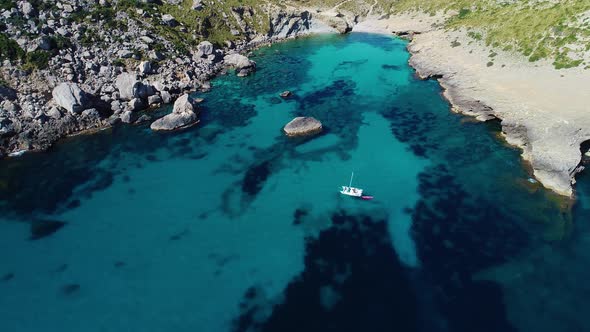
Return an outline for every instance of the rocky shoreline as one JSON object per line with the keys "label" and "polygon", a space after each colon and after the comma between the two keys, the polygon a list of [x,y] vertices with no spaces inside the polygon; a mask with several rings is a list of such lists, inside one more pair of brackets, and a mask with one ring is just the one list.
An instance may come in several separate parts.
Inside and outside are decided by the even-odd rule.
{"label": "rocky shoreline", "polygon": [[[328,26],[312,22],[312,14],[305,10],[274,8],[268,14],[270,19],[268,31],[259,32],[246,20],[256,13],[252,7],[232,7],[233,19],[239,23],[231,32],[239,37],[218,46],[205,40],[183,55],[174,49],[175,45],[163,34],[154,33],[161,27],[141,22],[157,15],[144,9],[122,10],[120,4],[101,1],[98,8],[93,1],[58,0],[49,8],[36,6],[26,1],[19,1],[17,8],[0,10],[0,22],[5,26],[1,36],[9,36],[8,43],[25,51],[26,57],[9,59],[5,57],[0,74],[0,156],[15,156],[27,151],[47,149],[60,138],[70,135],[102,129],[122,123],[130,124],[155,120],[143,111],[174,102],[180,96],[197,90],[206,91],[212,88],[208,80],[229,68],[235,69],[238,76],[246,76],[255,70],[255,63],[243,55],[254,48],[274,42],[303,35],[331,30]],[[29,54],[43,54],[52,56],[42,68],[26,69]],[[167,13],[157,22],[168,29],[173,28],[181,32],[187,29]],[[42,27],[29,34],[22,34],[28,23]],[[195,0],[191,10],[200,11],[206,4]],[[171,0],[163,5],[181,6],[182,2]],[[94,34],[89,42],[85,39],[92,28]],[[79,11],[89,15],[81,18],[76,16]]]}
{"label": "rocky shoreline", "polygon": [[[587,96],[577,88],[588,83],[587,75],[577,69],[556,70],[545,64],[528,64],[513,54],[492,50],[469,39],[464,31],[448,31],[444,29],[445,15],[427,15],[420,12],[361,18],[353,13],[341,14],[340,10],[325,11],[292,7],[276,7],[270,11],[268,32],[260,32],[247,21],[258,15],[252,7],[232,7],[232,14],[239,25],[232,27],[232,33],[241,38],[216,45],[204,40],[183,55],[175,51],[173,43],[164,36],[147,30],[151,25],[142,25],[141,20],[157,15],[148,10],[112,11],[108,19],[89,13],[90,21],[57,19],[55,10],[36,10],[28,1],[20,1],[17,9],[0,11],[5,27],[2,31],[27,52],[20,62],[4,59],[0,74],[3,80],[0,85],[0,156],[17,155],[27,150],[45,150],[61,137],[124,123],[135,123],[156,120],[141,111],[174,102],[178,97],[196,90],[210,90],[210,78],[230,67],[235,68],[237,76],[245,76],[255,70],[256,64],[243,55],[254,48],[290,38],[317,32],[341,32],[357,31],[398,35],[409,39],[410,64],[422,79],[437,79],[454,111],[472,116],[481,121],[500,118],[506,142],[522,149],[522,157],[531,164],[534,176],[546,187],[561,195],[572,197],[576,174],[583,170],[581,144],[590,139],[590,117],[585,116]],[[89,8],[93,2],[58,0],[56,7],[67,16]],[[41,51],[53,54],[44,69],[26,70],[30,54]],[[18,34],[19,28],[9,24],[16,16],[37,24],[37,31],[27,35]],[[158,24],[183,31],[187,29],[170,14],[158,16]],[[97,28],[98,40],[111,42],[110,48],[84,42],[89,27]],[[194,0],[191,10],[201,10],[207,4]],[[58,44],[67,44],[64,39],[75,40],[69,47],[59,49]],[[107,9],[113,6],[101,0]],[[169,0],[172,7],[177,0]],[[195,120],[187,112],[186,117]]]}
{"label": "rocky shoreline", "polygon": [[574,198],[575,175],[583,170],[581,145],[590,139],[590,117],[585,116],[590,96],[575,87],[587,85],[590,79],[583,69],[555,70],[551,63],[531,63],[517,54],[494,50],[486,45],[473,40],[462,30],[448,31],[443,28],[444,15],[427,15],[419,13],[408,13],[381,19],[377,18],[369,19],[355,27],[356,31],[393,34],[409,39],[410,64],[421,79],[436,79],[443,89],[443,95],[450,103],[453,111],[474,117],[480,121],[501,119],[502,133],[508,143],[522,149],[522,158],[530,164],[534,177],[545,187],[563,196]]}

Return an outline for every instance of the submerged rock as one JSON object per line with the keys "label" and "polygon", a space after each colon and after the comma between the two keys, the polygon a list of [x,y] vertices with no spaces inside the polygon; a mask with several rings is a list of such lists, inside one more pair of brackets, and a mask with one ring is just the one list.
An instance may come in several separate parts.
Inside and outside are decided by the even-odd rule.
{"label": "submerged rock", "polygon": [[71,113],[81,113],[84,109],[88,107],[89,99],[84,91],[82,91],[78,85],[74,83],[61,83],[54,88],[52,92],[53,99],[58,105],[66,110]]}
{"label": "submerged rock", "polygon": [[6,273],[8,274],[4,274],[0,279],[0,280],[5,282],[8,281],[12,280],[14,277],[14,273]]}
{"label": "submerged rock", "polygon": [[297,117],[287,124],[283,129],[287,136],[308,136],[317,134],[322,131],[322,126],[321,122],[316,119],[312,117]]}
{"label": "submerged rock", "polygon": [[169,114],[153,122],[150,127],[153,130],[172,130],[185,128],[193,125],[199,122],[199,121],[196,111],[196,102],[190,95],[186,94],[176,100],[172,113]]}
{"label": "submerged rock", "polygon": [[80,285],[78,284],[67,284],[61,287],[61,293],[64,295],[72,295],[80,290]]}
{"label": "submerged rock", "polygon": [[240,54],[234,53],[236,54],[230,54],[225,56],[224,59],[226,65],[233,67],[236,69],[237,76],[241,77],[246,76],[255,71],[256,67],[256,63],[245,56]]}
{"label": "submerged rock", "polygon": [[53,220],[36,220],[31,223],[30,231],[31,235],[30,240],[37,240],[51,235],[61,228],[66,225],[66,222],[59,221]]}

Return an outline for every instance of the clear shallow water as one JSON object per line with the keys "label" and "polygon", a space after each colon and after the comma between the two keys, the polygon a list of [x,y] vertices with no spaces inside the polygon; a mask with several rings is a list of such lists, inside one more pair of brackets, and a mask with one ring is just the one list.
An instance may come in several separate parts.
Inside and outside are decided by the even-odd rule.
{"label": "clear shallow water", "polygon": [[[215,89],[204,96],[201,125],[188,131],[168,134],[154,133],[146,126],[122,127],[92,135],[68,139],[49,152],[3,161],[0,167],[0,294],[0,323],[5,331],[430,331],[582,331],[588,327],[579,311],[584,309],[590,229],[583,222],[590,214],[590,181],[580,178],[580,199],[570,214],[553,195],[527,182],[528,175],[515,150],[500,142],[497,123],[480,124],[450,112],[436,83],[416,80],[408,65],[404,41],[378,36],[354,34],[347,36],[325,36],[289,42],[255,52],[260,71],[245,80],[230,75],[214,80]],[[324,135],[308,140],[284,138],[281,127],[299,114],[321,119],[326,129]],[[353,169],[356,183],[377,198],[369,203],[339,196],[337,187],[347,183]],[[286,89],[294,91],[294,97],[284,101],[277,96]]]}

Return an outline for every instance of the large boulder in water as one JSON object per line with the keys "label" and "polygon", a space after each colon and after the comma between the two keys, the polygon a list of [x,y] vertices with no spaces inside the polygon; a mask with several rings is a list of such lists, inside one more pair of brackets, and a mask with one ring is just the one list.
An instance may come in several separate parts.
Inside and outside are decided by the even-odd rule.
{"label": "large boulder in water", "polygon": [[172,130],[186,128],[198,123],[199,121],[196,110],[196,102],[190,95],[186,94],[176,100],[174,104],[173,112],[157,120],[151,124],[150,128],[157,131],[166,130]]}
{"label": "large boulder in water", "polygon": [[87,95],[77,84],[73,83],[61,83],[54,88],[52,92],[53,99],[58,105],[66,110],[71,113],[80,113],[89,106],[89,99]]}
{"label": "large boulder in water", "polygon": [[225,64],[236,69],[237,75],[241,77],[246,76],[255,71],[256,67],[256,63],[245,56],[240,54],[234,53],[236,54],[229,54],[224,57]]}
{"label": "large boulder in water", "polygon": [[322,126],[321,122],[316,119],[312,117],[297,117],[287,124],[283,129],[287,136],[292,136],[290,137],[299,136],[308,136],[317,134],[322,131]]}

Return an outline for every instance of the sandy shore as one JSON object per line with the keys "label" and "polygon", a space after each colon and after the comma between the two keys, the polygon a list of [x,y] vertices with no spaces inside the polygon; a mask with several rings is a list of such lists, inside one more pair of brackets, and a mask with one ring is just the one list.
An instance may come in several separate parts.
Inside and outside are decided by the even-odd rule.
{"label": "sandy shore", "polygon": [[[354,31],[380,33],[416,32],[408,48],[412,55],[410,63],[422,78],[437,77],[455,111],[475,116],[482,121],[496,116],[502,120],[503,131],[508,142],[521,148],[523,158],[531,163],[536,178],[546,187],[562,195],[573,196],[574,175],[581,170],[579,166],[582,154],[580,150],[581,143],[590,138],[590,74],[579,68],[556,70],[549,61],[530,62],[521,55],[494,50],[467,36],[466,31],[447,31],[441,28],[445,17],[420,14],[402,14],[385,19],[369,18],[355,26]],[[489,57],[493,50],[497,55]]]}

